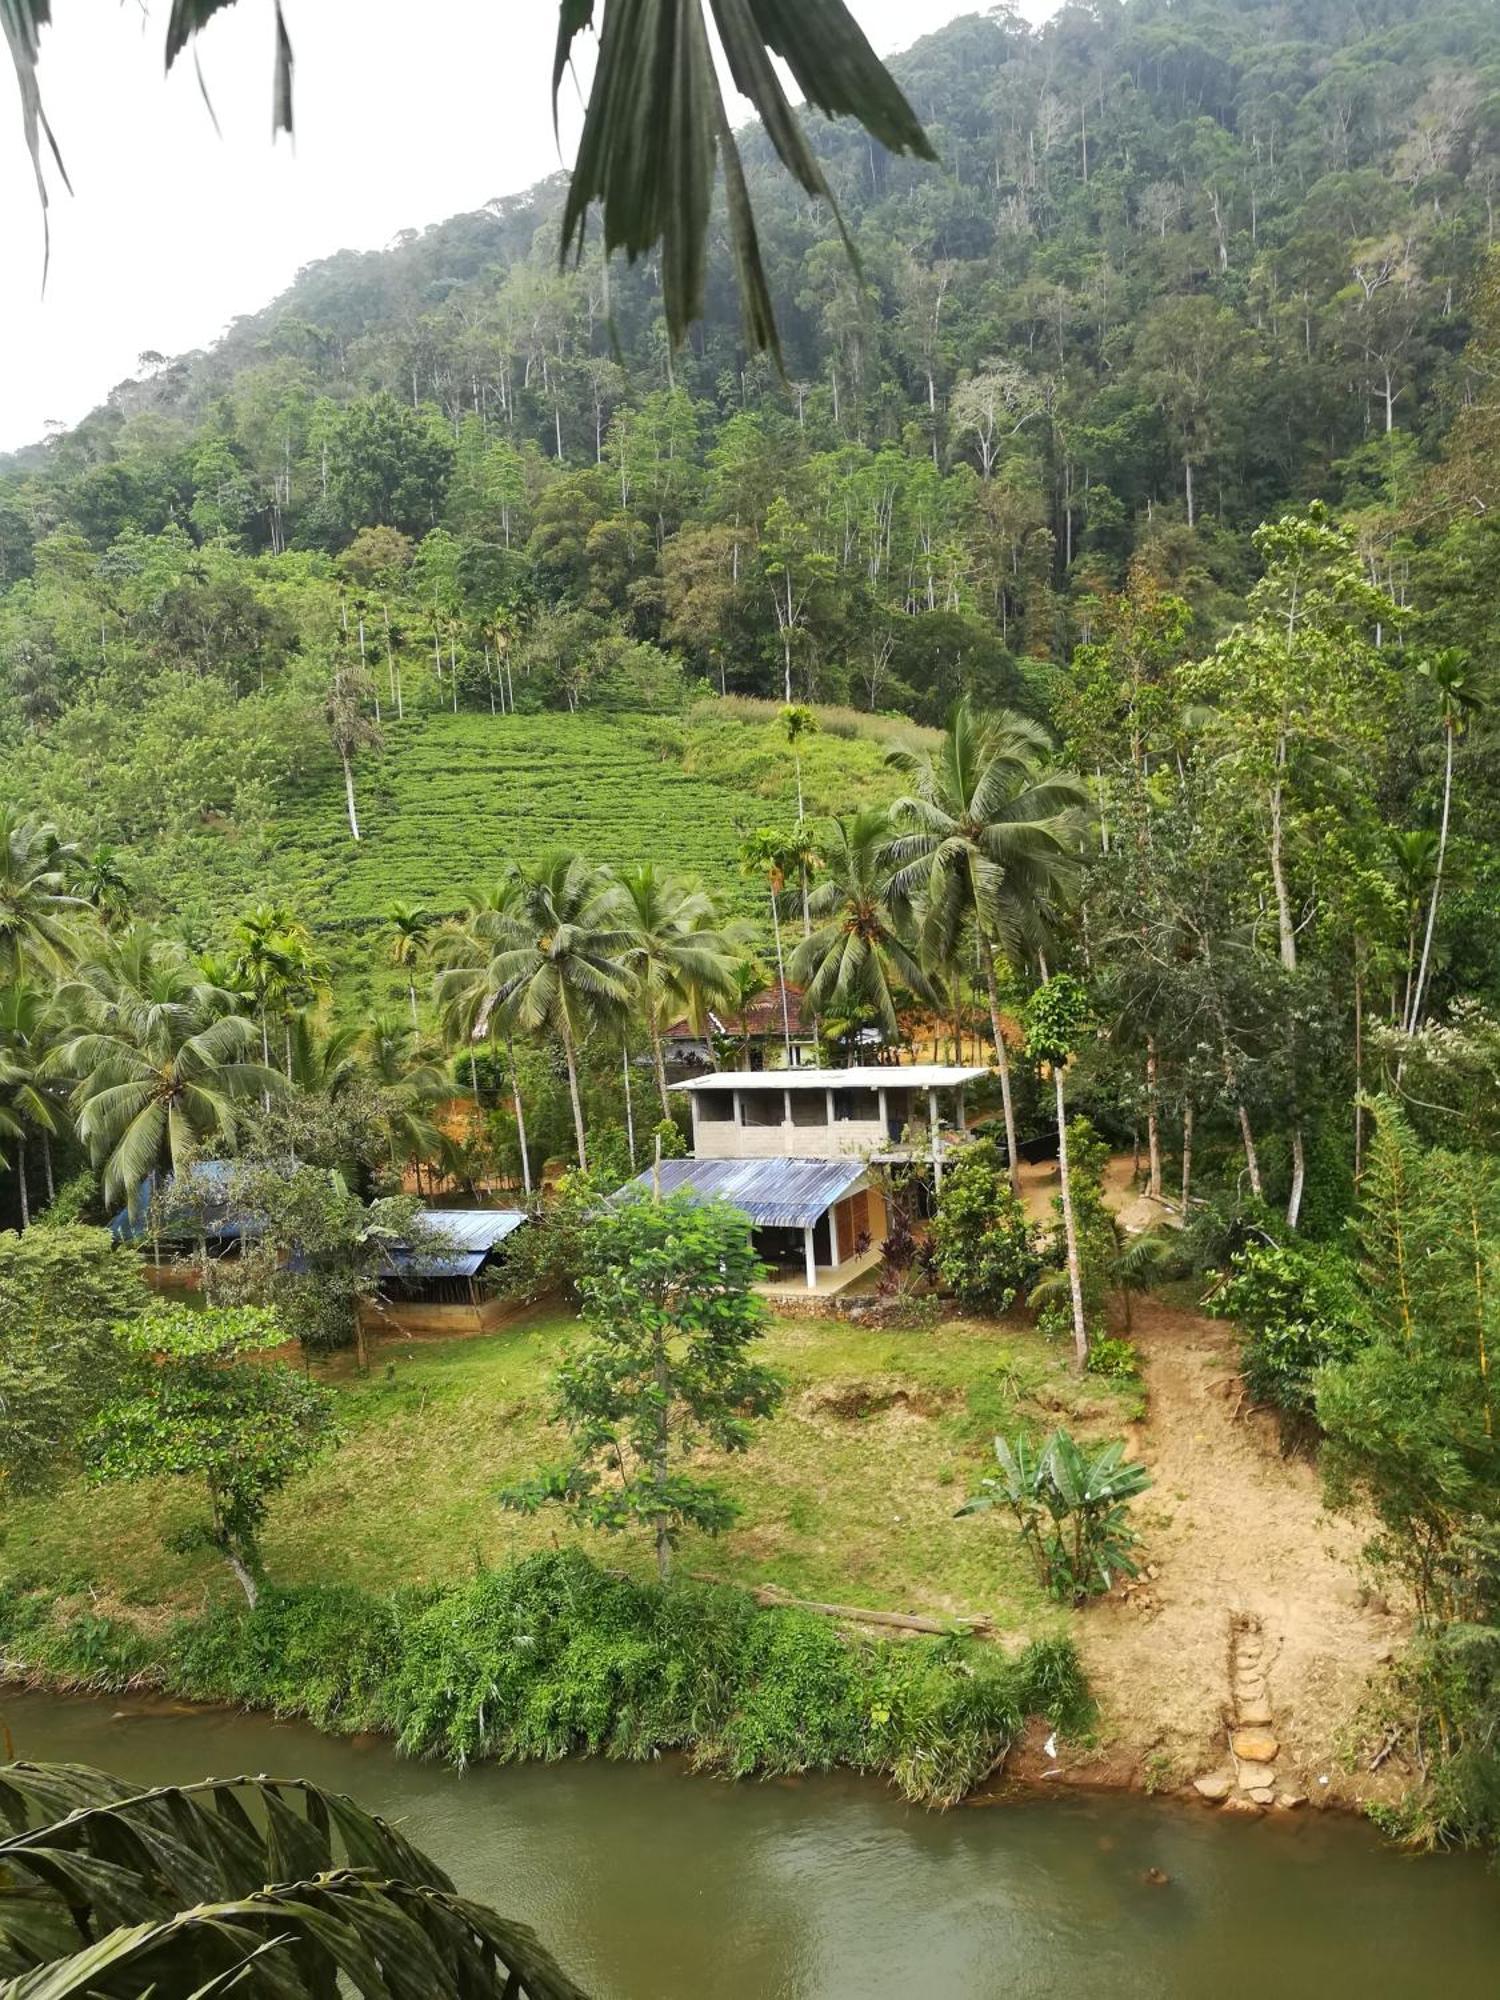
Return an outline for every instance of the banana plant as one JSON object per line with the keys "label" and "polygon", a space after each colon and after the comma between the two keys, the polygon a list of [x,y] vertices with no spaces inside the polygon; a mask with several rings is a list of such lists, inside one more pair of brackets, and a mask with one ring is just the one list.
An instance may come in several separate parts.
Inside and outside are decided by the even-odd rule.
{"label": "banana plant", "polygon": [[379,2000],[586,2000],[527,1927],[459,1896],[445,1873],[392,1827],[340,1795],[301,1781],[243,1777],[142,1791],[85,1766],[13,1763],[0,1771],[0,1992],[0,2000],[136,2000],[147,1994],[197,2000],[231,1992],[245,2000],[329,2000],[338,1992]]}
{"label": "banana plant", "polygon": [[1039,1447],[1024,1431],[1011,1440],[997,1436],[992,1441],[999,1474],[982,1480],[982,1490],[956,1511],[962,1517],[1002,1508],[1010,1512],[1044,1586],[1052,1596],[1074,1603],[1108,1592],[1116,1575],[1137,1573],[1132,1553],[1137,1538],[1128,1521],[1128,1503],[1150,1485],[1150,1474],[1142,1464],[1125,1459],[1125,1444],[1117,1440],[1095,1450],[1080,1444],[1061,1427]]}

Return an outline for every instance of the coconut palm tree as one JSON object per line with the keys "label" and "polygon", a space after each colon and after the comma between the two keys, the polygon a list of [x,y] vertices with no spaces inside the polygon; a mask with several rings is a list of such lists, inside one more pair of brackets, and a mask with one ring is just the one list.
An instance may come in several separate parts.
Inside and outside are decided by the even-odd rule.
{"label": "coconut palm tree", "polygon": [[[560,262],[581,251],[588,219],[598,204],[605,252],[623,247],[632,262],[661,244],[658,268],[669,336],[674,346],[703,311],[711,199],[722,155],[726,180],[729,248],[742,293],[746,328],[754,347],[778,350],[776,321],[736,139],[726,110],[702,0],[649,13],[611,11],[599,28],[600,41],[558,242]],[[797,7],[746,7],[733,0],[707,0],[737,88],[749,98],[785,167],[808,195],[833,201],[832,192],[770,56],[782,57],[802,98],[831,116],[851,114],[888,150],[936,158],[921,125],[842,0],[799,0]],[[42,31],[51,17],[54,0],[6,0],[0,20],[18,78],[22,123],[45,216],[44,145],[60,169],[63,156],[43,109],[38,70]],[[164,53],[169,69],[205,24],[233,0],[180,0],[168,12]],[[293,125],[293,46],[278,3],[273,123],[290,133]],[[554,95],[569,67],[573,41],[594,22],[594,8],[560,0]]]}
{"label": "coconut palm tree", "polygon": [[558,851],[530,867],[513,865],[492,897],[443,946],[444,967],[436,986],[440,1009],[473,1041],[484,1040],[495,1021],[514,1031],[556,1039],[564,1055],[580,1166],[587,1169],[587,1142],[577,1068],[579,1044],[601,1015],[623,1009],[637,994],[629,958],[637,939],[622,911],[619,884],[578,855]]}
{"label": "coconut palm tree", "polygon": [[415,974],[427,956],[432,920],[418,905],[405,901],[395,901],[388,908],[385,916],[390,935],[389,962],[405,972],[413,1029],[419,1025]]}
{"label": "coconut palm tree", "polygon": [[867,807],[846,819],[833,819],[821,844],[825,874],[810,899],[815,927],[793,953],[791,970],[816,1016],[868,1009],[890,1040],[899,1038],[895,992],[901,986],[928,1002],[938,998],[910,940],[902,934],[898,910],[891,896],[891,821],[883,808]]}
{"label": "coconut palm tree", "polygon": [[165,1168],[175,1172],[206,1146],[233,1144],[243,1106],[257,1095],[268,1097],[288,1088],[282,1075],[253,1056],[260,1037],[255,1022],[235,1010],[236,996],[210,984],[184,948],[138,927],[114,940],[59,991],[59,1006],[84,1024],[64,1037],[43,1064],[43,1075],[71,1079],[77,1133],[102,1171],[107,1199],[129,1201],[147,1177]]}
{"label": "coconut palm tree", "polygon": [[27,965],[53,970],[69,961],[75,946],[70,922],[87,908],[82,898],[70,891],[70,881],[80,862],[78,847],[61,841],[53,825],[23,818],[13,807],[0,806],[0,977],[13,978]]}
{"label": "coconut palm tree", "polygon": [[620,912],[635,936],[626,958],[635,977],[650,1041],[654,1070],[663,1118],[671,1117],[662,1040],[663,1031],[673,1019],[685,1015],[693,1032],[707,1035],[709,1008],[733,995],[736,950],[720,927],[719,912],[707,891],[648,863],[616,873],[621,892]]}
{"label": "coconut palm tree", "polygon": [[357,1084],[363,1074],[362,1053],[362,1031],[355,1024],[339,1024],[322,1031],[306,1012],[293,1016],[288,1025],[290,1056],[288,1078],[296,1090],[329,1098],[341,1097]]}
{"label": "coconut palm tree", "polygon": [[99,843],[81,856],[74,869],[73,888],[95,912],[107,929],[129,918],[130,890],[128,881],[118,864],[117,850],[110,843]]}
{"label": "coconut palm tree", "polygon": [[982,718],[965,699],[952,710],[944,736],[935,748],[891,750],[886,762],[912,782],[890,810],[899,830],[892,842],[893,893],[919,908],[923,955],[930,964],[954,969],[967,922],[972,924],[988,1001],[996,1064],[1000,1077],[1009,1166],[1013,1185],[1017,1179],[1018,1149],[1008,1059],[1001,1018],[996,956],[1018,966],[1035,947],[1078,877],[1079,822],[1088,805],[1084,780],[1053,765],[1051,741],[1040,724],[1009,710]]}

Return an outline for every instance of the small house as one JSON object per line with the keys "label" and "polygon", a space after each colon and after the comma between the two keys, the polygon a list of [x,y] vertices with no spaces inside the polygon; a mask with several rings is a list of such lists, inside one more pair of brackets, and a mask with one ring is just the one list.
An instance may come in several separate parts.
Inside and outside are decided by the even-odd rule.
{"label": "small house", "polygon": [[875,1169],[888,1165],[925,1170],[940,1188],[944,1159],[964,1130],[963,1088],[986,1074],[982,1068],[938,1065],[892,1065],[828,1070],[805,1068],[710,1073],[673,1086],[690,1097],[694,1140],[693,1158],[665,1161],[631,1185],[727,1201],[747,1214],[757,1249],[782,1284],[797,1275],[809,1291],[838,1291],[878,1261],[878,1246],[890,1232],[887,1200]]}

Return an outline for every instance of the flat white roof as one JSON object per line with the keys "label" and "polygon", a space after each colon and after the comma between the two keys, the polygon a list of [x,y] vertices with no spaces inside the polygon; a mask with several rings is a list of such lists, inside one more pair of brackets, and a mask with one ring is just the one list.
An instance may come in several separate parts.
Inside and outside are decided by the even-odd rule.
{"label": "flat white roof", "polygon": [[906,1089],[924,1090],[958,1086],[987,1076],[985,1068],[929,1064],[911,1064],[822,1069],[799,1067],[772,1070],[715,1072],[677,1083],[671,1088],[682,1091],[745,1089],[749,1090]]}

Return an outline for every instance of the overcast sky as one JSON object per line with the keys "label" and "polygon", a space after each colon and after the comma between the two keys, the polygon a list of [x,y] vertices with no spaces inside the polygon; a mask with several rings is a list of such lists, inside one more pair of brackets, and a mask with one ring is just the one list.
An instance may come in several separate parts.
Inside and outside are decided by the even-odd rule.
{"label": "overcast sky", "polygon": [[[14,111],[0,110],[0,271],[4,277],[0,387],[0,452],[37,439],[51,422],[75,423],[151,348],[167,354],[207,345],[234,316],[261,308],[308,262],[344,247],[379,248],[404,228],[422,226],[522,189],[560,164],[548,92],[557,14],[552,0],[283,0],[296,56],[297,143],[270,142],[273,37],[271,0],[243,0],[212,23],[198,43],[205,86],[223,135],[216,135],[189,56],[163,81],[160,68],[168,0],[64,0],[43,40],[42,91],[74,187],[71,197],[53,174],[51,270],[42,296],[43,235],[30,167]],[[882,55],[896,50],[985,0],[852,0],[853,11]],[[1035,20],[1052,11],[1052,0],[1024,0],[1020,10]],[[12,88],[0,74],[0,107]]]}

